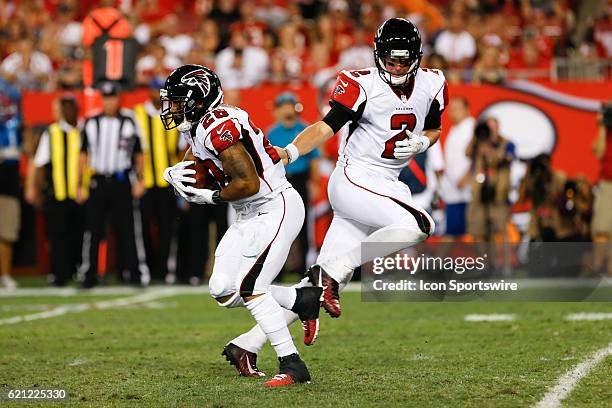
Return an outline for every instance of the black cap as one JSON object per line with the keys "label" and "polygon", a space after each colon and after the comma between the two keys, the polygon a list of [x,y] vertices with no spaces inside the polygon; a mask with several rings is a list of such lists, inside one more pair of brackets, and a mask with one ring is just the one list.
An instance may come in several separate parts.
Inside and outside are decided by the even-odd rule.
{"label": "black cap", "polygon": [[121,90],[119,84],[116,82],[110,81],[106,81],[101,84],[99,88],[100,92],[101,92],[102,96],[114,96],[119,94]]}

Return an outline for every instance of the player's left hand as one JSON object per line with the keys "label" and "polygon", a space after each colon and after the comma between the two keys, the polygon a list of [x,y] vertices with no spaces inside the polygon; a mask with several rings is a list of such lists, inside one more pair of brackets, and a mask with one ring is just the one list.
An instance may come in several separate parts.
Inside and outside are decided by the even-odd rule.
{"label": "player's left hand", "polygon": [[417,154],[421,153],[427,150],[430,144],[430,141],[428,137],[420,135],[410,134],[410,136],[408,139],[400,140],[395,143],[394,156],[396,159],[405,160],[410,158]]}
{"label": "player's left hand", "polygon": [[180,189],[186,201],[197,204],[216,204],[220,202],[219,195],[219,190],[201,189],[195,188],[191,186],[186,186]]}

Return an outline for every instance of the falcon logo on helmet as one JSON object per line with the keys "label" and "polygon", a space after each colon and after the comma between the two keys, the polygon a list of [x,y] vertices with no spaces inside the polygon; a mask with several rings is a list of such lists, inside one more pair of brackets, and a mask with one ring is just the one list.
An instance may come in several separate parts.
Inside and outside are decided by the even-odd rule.
{"label": "falcon logo on helmet", "polygon": [[202,69],[198,69],[189,73],[185,75],[181,78],[181,82],[187,85],[192,86],[198,86],[202,91],[204,96],[207,96],[210,91],[211,85],[206,72]]}

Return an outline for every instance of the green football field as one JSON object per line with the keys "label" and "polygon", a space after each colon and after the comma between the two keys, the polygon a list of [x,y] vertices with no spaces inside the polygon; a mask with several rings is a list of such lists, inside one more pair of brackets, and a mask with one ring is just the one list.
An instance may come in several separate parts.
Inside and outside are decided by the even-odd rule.
{"label": "green football field", "polygon": [[[296,325],[291,328],[299,350],[310,369],[313,379],[311,384],[269,390],[263,387],[263,380],[239,377],[220,354],[224,343],[251,326],[252,320],[245,309],[221,309],[205,293],[165,292],[164,287],[150,290],[98,295],[0,297],[0,387],[5,390],[36,387],[42,389],[60,388],[69,392],[68,400],[61,403],[76,406],[211,407],[279,406],[324,407],[400,406],[407,407],[534,407],[564,374],[601,349],[612,348],[612,320],[569,321],[566,316],[577,313],[612,313],[611,303],[362,303],[359,292],[343,293],[343,316],[338,320],[323,315],[319,339],[313,347],[301,344],[301,328]],[[612,356],[608,352],[575,384],[560,406],[570,407],[612,407]],[[273,350],[267,345],[259,355],[258,366],[270,376],[276,374],[277,363]],[[466,314],[507,314],[515,320],[497,321],[467,321]],[[28,406],[21,402],[13,402],[7,406]],[[56,406],[60,403],[44,402],[43,406]]]}

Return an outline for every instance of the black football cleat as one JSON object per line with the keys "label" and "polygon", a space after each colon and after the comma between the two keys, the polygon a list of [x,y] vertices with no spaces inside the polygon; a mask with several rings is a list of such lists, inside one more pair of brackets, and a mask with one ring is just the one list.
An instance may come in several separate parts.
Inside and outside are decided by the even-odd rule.
{"label": "black football cleat", "polygon": [[319,312],[321,305],[323,289],[322,287],[304,287],[296,289],[296,300],[294,305],[291,310],[297,314],[301,321],[304,332],[304,344],[308,346],[314,343],[318,335],[320,325],[319,318]]}
{"label": "black football cleat", "polygon": [[310,383],[311,378],[307,367],[298,354],[295,353],[284,357],[279,357],[280,366],[279,370],[279,374],[275,375],[272,379],[266,382],[265,386],[269,388],[286,386],[299,383]]}
{"label": "black football cleat", "polygon": [[239,375],[247,377],[262,377],[266,374],[262,372],[256,367],[257,354],[248,351],[239,347],[233,343],[229,343],[224,348],[221,354],[226,357],[230,364],[235,366],[239,374]]}
{"label": "black football cleat", "polygon": [[338,318],[341,314],[341,306],[339,300],[339,284],[332,277],[327,274],[321,266],[315,264],[307,270],[306,275],[314,286],[323,287],[323,299],[322,306],[332,318]]}

